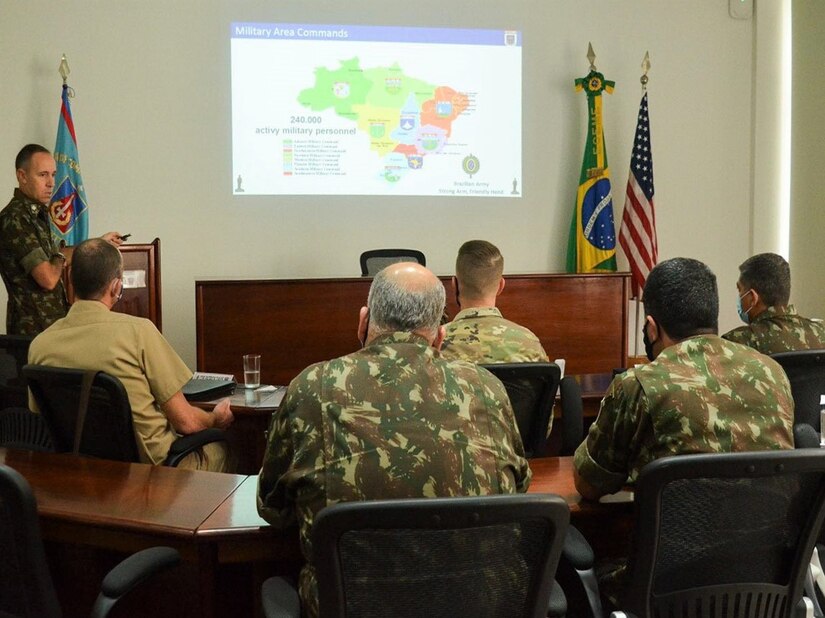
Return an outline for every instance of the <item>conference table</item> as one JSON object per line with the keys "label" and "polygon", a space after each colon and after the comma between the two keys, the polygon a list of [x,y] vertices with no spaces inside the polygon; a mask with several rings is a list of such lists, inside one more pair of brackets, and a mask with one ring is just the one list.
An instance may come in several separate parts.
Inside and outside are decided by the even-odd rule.
{"label": "conference table", "polygon": [[[228,430],[228,439],[237,462],[237,471],[244,474],[256,474],[260,469],[266,446],[266,438],[272,414],[276,411],[285,391],[285,387],[269,392],[250,392],[239,385],[230,398],[235,421]],[[581,387],[585,428],[594,420],[598,412],[601,400],[612,378],[610,373],[575,375]],[[559,423],[556,422],[549,441],[549,454],[557,453],[560,437]],[[192,403],[205,409],[211,409],[220,399]],[[554,418],[561,419],[561,407],[557,401],[554,410]]]}
{"label": "conference table", "polygon": [[[105,570],[127,554],[155,545],[174,546],[182,555],[183,564],[137,595],[125,616],[222,616],[253,615],[259,611],[257,601],[262,580],[274,574],[296,575],[302,561],[295,527],[282,531],[273,528],[258,516],[256,505],[257,475],[223,474],[86,458],[65,454],[42,453],[0,448],[0,462],[19,471],[33,488],[51,569],[67,617],[85,615],[92,603]],[[584,501],[574,489],[572,457],[530,460],[533,477],[529,491],[562,495],[571,509],[571,520],[592,542],[599,556],[616,556],[627,550],[633,503],[625,502],[605,504]]]}

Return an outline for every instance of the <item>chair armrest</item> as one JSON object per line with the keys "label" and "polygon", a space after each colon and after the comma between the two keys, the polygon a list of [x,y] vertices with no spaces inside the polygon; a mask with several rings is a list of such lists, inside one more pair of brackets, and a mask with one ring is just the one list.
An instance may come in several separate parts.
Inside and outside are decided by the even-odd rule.
{"label": "chair armrest", "polygon": [[273,577],[264,581],[261,590],[261,595],[264,614],[265,618],[300,618],[300,602],[298,594],[294,587],[289,584],[286,580],[280,577]]}
{"label": "chair armrest", "polygon": [[557,581],[554,578],[552,586],[548,608],[546,616],[549,618],[563,618],[567,615],[568,607],[567,600],[564,591]]}
{"label": "chair armrest", "polygon": [[595,560],[594,552],[588,542],[578,529],[570,525],[566,532],[562,550],[562,554],[567,561],[577,570],[582,571],[593,568]]}
{"label": "chair armrest", "polygon": [[560,456],[572,455],[584,438],[583,419],[583,404],[580,384],[572,376],[565,376],[560,383],[560,397],[562,412],[562,434]]}
{"label": "chair armrest", "polygon": [[795,448],[799,449],[806,448],[820,448],[820,433],[812,426],[806,423],[794,424],[793,431]]}
{"label": "chair armrest", "polygon": [[92,618],[101,618],[106,617],[117,601],[150,577],[180,563],[180,555],[178,551],[169,547],[152,547],[133,554],[114,567],[105,577],[101,585],[101,591],[96,601],[91,613]]}
{"label": "chair armrest", "polygon": [[167,466],[174,467],[178,465],[183,458],[202,446],[209,443],[222,441],[226,441],[227,437],[223,430],[214,428],[210,428],[188,435],[182,436],[174,441],[170,448],[164,463]]}

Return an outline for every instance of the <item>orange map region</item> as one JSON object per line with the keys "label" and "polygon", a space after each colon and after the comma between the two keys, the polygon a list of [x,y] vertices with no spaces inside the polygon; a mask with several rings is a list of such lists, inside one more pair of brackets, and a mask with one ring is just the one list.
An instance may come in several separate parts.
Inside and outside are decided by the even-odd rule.
{"label": "orange map region", "polygon": [[395,152],[407,155],[415,155],[419,153],[415,145],[399,144],[394,148],[394,152]]}
{"label": "orange map region", "polygon": [[[468,99],[466,95],[446,86],[440,86],[435,89],[434,98],[423,102],[421,110],[420,122],[421,126],[430,125],[436,126],[444,129],[448,138],[451,133],[452,121],[468,107]],[[452,103],[452,108],[449,116],[441,116],[436,113],[436,103],[440,101],[447,101]]]}

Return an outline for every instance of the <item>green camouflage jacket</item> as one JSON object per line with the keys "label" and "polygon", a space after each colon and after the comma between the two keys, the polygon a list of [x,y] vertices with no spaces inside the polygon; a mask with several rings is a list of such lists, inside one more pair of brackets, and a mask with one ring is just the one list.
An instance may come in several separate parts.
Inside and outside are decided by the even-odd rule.
{"label": "green camouflage jacket", "polygon": [[813,349],[825,349],[825,323],[820,320],[815,320],[799,316],[792,305],[789,305],[784,312],[779,312],[773,306],[767,309],[749,324],[734,329],[723,335],[725,339],[746,345],[766,354]]}
{"label": "green camouflage jacket", "polygon": [[36,335],[53,323],[67,314],[68,304],[62,279],[51,291],[42,289],[30,274],[34,267],[59,253],[60,245],[50,226],[47,207],[29,198],[19,190],[15,188],[14,197],[0,213],[0,272],[8,294],[6,333]]}
{"label": "green camouflage jacket", "polygon": [[[304,557],[311,557],[310,534],[314,515],[326,506],[341,501],[509,493],[526,491],[531,476],[508,397],[501,383],[486,370],[465,362],[446,362],[421,336],[398,332],[377,337],[366,348],[340,358],[312,365],[292,381],[278,411],[274,414],[258,487],[258,510],[262,517],[276,526],[285,526],[297,517]],[[309,564],[302,570],[299,589],[309,616],[317,614],[317,598],[313,568]]]}
{"label": "green camouflage jacket", "polygon": [[602,402],[599,414],[575,455],[575,468],[584,480],[604,493],[614,493],[627,483],[635,481],[641,468],[648,462],[666,455],[793,448],[793,401],[787,376],[775,361],[747,347],[727,341],[717,336],[694,336],[663,350],[654,362],[628,370],[613,380]]}
{"label": "green camouflage jacket", "polygon": [[536,335],[526,328],[503,318],[499,310],[493,306],[482,308],[471,308],[460,311],[450,323],[445,326],[446,334],[441,350],[442,356],[448,359],[459,359],[477,363],[548,362],[548,357]]}

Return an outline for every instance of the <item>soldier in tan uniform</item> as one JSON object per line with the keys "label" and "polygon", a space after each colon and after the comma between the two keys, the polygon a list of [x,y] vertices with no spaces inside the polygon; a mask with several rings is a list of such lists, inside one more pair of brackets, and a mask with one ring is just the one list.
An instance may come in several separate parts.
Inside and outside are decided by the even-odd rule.
{"label": "soldier in tan uniform", "polygon": [[740,317],[746,325],[734,329],[723,335],[725,339],[749,346],[765,354],[812,349],[825,349],[825,322],[800,316],[789,302],[791,287],[791,277],[789,265],[782,256],[770,252],[751,256],[739,266],[740,276],[736,284],[738,297],[737,308]]}
{"label": "soldier in tan uniform", "polygon": [[[530,473],[512,410],[502,384],[487,371],[465,361],[446,361],[436,352],[444,333],[439,324],[445,302],[444,286],[429,270],[415,263],[398,263],[385,268],[372,280],[367,307],[362,307],[357,331],[364,348],[345,356],[310,366],[292,381],[280,408],[274,415],[258,488],[258,510],[262,517],[276,526],[285,526],[297,519],[304,557],[311,557],[310,534],[314,516],[326,506],[340,501],[511,493],[526,491]],[[317,588],[311,563],[302,570],[299,587],[305,615],[317,615]]]}
{"label": "soldier in tan uniform", "polygon": [[[675,258],[658,264],[649,274],[643,293],[645,316],[643,333],[649,364],[630,369],[613,380],[602,402],[600,411],[585,440],[576,450],[574,462],[576,487],[584,498],[596,499],[635,481],[644,465],[657,458],[681,454],[786,449],[793,448],[793,402],[787,376],[776,362],[748,347],[727,341],[717,335],[718,294],[715,276],[702,262],[686,258]],[[626,564],[600,578],[603,593],[614,603],[623,583]]]}
{"label": "soldier in tan uniform", "polygon": [[503,276],[503,258],[499,250],[491,243],[481,240],[472,240],[463,244],[459,250],[456,262],[456,275],[453,280],[459,305],[461,310],[446,327],[445,339],[441,350],[443,358],[464,360],[479,363],[548,362],[548,357],[539,340],[530,330],[504,318],[496,306],[496,300],[506,286]]}
{"label": "soldier in tan uniform", "polygon": [[[55,160],[47,149],[39,145],[29,144],[18,153],[15,163],[18,186],[11,201],[0,213],[0,272],[8,294],[6,334],[35,335],[66,314],[69,309],[62,278],[65,256],[60,252],[61,246],[50,225],[48,211],[56,170]],[[102,237],[116,245],[123,242],[118,232],[110,232]]]}
{"label": "soldier in tan uniform", "polygon": [[[212,413],[191,406],[184,398],[180,388],[193,376],[191,372],[150,320],[110,311],[122,293],[122,261],[119,251],[104,239],[91,239],[80,244],[73,253],[72,280],[77,297],[67,316],[59,320],[34,339],[29,350],[29,362],[51,366],[99,370],[119,378],[127,392],[132,410],[137,447],[142,463],[161,464],[178,434],[184,435],[212,427],[226,428],[233,420],[228,398],[217,404]],[[219,442],[207,444],[182,460],[178,467],[228,472],[226,443]]]}

